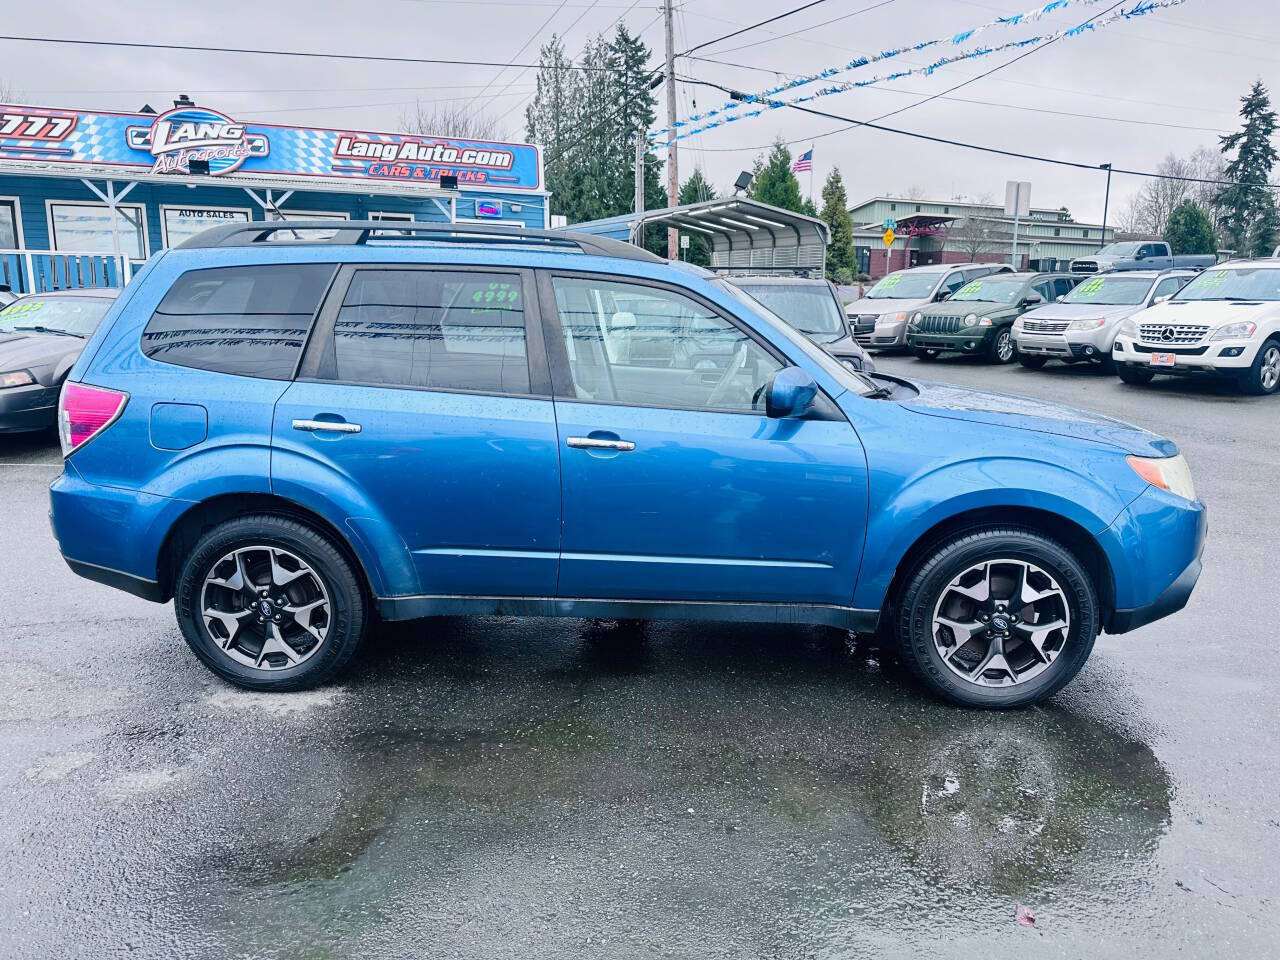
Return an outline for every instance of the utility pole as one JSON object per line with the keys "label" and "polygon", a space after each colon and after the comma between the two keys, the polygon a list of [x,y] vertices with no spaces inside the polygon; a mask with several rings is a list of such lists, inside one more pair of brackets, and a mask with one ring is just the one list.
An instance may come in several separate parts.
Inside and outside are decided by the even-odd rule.
{"label": "utility pole", "polygon": [[634,183],[634,211],[636,215],[636,220],[631,232],[631,240],[635,245],[643,247],[644,241],[643,237],[644,231],[640,222],[645,209],[645,177],[646,131],[639,128],[636,132]]}
{"label": "utility pole", "polygon": [[1109,203],[1109,196],[1112,168],[1112,163],[1099,164],[1100,169],[1105,169],[1107,173],[1106,188],[1104,199],[1104,212],[1101,231],[1102,235],[1099,245],[1099,250],[1106,245],[1106,232]]}
{"label": "utility pole", "polygon": [[[673,25],[673,0],[664,0],[665,54],[665,71],[668,143],[667,170],[668,178],[668,209],[677,205],[679,190],[676,133],[676,110],[675,59]],[[668,260],[678,259],[678,229],[668,227]]]}

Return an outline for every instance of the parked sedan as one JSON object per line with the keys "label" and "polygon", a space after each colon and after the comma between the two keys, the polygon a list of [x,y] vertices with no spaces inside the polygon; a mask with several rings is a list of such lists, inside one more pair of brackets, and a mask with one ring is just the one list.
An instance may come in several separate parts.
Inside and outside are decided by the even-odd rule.
{"label": "parked sedan", "polygon": [[824,279],[760,275],[756,276],[738,276],[727,278],[727,286],[745,292],[754,303],[760,304],[817,343],[847,366],[858,371],[874,371],[874,363],[855,339],[834,285]]}
{"label": "parked sedan", "polygon": [[117,291],[109,289],[59,291],[20,297],[0,310],[0,433],[40,430],[54,425],[59,391],[62,383],[93,331],[116,297]]}
{"label": "parked sedan", "polygon": [[907,345],[919,359],[931,360],[946,352],[985,355],[991,362],[1006,364],[1015,360],[1017,351],[1012,334],[1013,323],[1023,312],[1065,296],[1081,279],[1070,275],[1024,272],[989,276],[969,282],[943,303],[928,307],[913,314],[907,326]]}
{"label": "parked sedan", "polygon": [[1067,362],[1094,361],[1113,372],[1112,347],[1121,321],[1155,303],[1167,300],[1196,275],[1193,270],[1115,273],[1091,277],[1081,283],[1059,303],[1046,305],[1028,312],[1015,321],[1012,331],[1019,362],[1030,369],[1041,369],[1051,358]]}

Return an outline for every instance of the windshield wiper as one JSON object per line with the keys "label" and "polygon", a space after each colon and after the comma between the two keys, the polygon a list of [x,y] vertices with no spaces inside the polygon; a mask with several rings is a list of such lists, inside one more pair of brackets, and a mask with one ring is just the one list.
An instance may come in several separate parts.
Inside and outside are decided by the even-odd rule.
{"label": "windshield wiper", "polygon": [[63,329],[47,327],[40,325],[32,325],[30,326],[15,326],[11,329],[15,331],[28,331],[32,332],[68,335],[80,338],[85,340],[86,335]]}
{"label": "windshield wiper", "polygon": [[865,398],[878,400],[883,399],[888,399],[892,398],[894,392],[890,387],[877,387],[871,391],[862,395]]}

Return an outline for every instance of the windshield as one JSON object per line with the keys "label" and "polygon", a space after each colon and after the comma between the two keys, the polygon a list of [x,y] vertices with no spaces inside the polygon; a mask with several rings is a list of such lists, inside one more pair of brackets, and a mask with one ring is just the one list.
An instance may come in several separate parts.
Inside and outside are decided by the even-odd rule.
{"label": "windshield", "polygon": [[799,330],[821,343],[832,343],[848,333],[844,316],[826,284],[761,284],[751,283],[742,285],[741,289]]}
{"label": "windshield", "polygon": [[113,301],[108,298],[84,297],[51,297],[29,296],[17,300],[0,310],[0,331],[11,332],[38,329],[87,337],[92,334],[98,323]]}
{"label": "windshield", "polygon": [[949,300],[954,301],[977,301],[1005,303],[1014,301],[1027,282],[1023,279],[1006,279],[998,275],[971,281],[957,291]]}
{"label": "windshield", "polygon": [[1172,298],[1177,301],[1234,300],[1280,301],[1280,268],[1258,267],[1226,270],[1222,269],[1204,271]]}
{"label": "windshield", "polygon": [[1121,242],[1108,245],[1097,251],[1096,256],[1109,257],[1132,257],[1138,250],[1142,246],[1142,242]]}
{"label": "windshield", "polygon": [[709,280],[712,285],[767,319],[774,322],[780,333],[821,366],[826,373],[855,393],[863,396],[881,389],[869,378],[847,367],[812,341],[795,330],[784,320],[765,305],[734,284],[720,277]]}
{"label": "windshield", "polygon": [[865,295],[864,299],[925,299],[931,295],[943,273],[938,271],[924,272],[897,272],[884,277]]}
{"label": "windshield", "polygon": [[1099,276],[1088,279],[1077,286],[1064,298],[1063,303],[1086,303],[1104,305],[1137,305],[1143,302],[1154,281],[1148,278],[1139,278],[1115,276]]}

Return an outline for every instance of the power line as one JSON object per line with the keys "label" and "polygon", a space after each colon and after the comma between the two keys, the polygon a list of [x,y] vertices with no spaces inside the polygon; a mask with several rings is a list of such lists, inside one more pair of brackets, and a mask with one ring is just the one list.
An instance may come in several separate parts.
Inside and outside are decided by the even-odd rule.
{"label": "power line", "polygon": [[[98,40],[71,38],[0,35],[0,40],[51,44],[206,53],[222,53],[326,59],[460,66],[476,66],[505,68],[514,67],[537,68],[538,64],[492,61],[469,60],[310,51],[281,50],[177,44]],[[609,68],[571,65],[567,69],[594,72]]]}
{"label": "power line", "polygon": [[890,4],[896,0],[881,0],[881,1],[852,12],[783,34],[774,34],[770,39],[755,41],[735,47],[715,51],[719,54],[726,54],[772,42],[776,40],[789,38],[836,23]]}
{"label": "power line", "polygon": [[[568,0],[562,0],[559,4],[548,16],[539,28],[529,35],[513,57],[513,61],[523,53],[539,34],[540,35],[563,8]],[[488,90],[489,86],[497,80],[511,64],[501,68],[476,96],[477,101]],[[585,10],[578,19],[585,15]]]}
{"label": "power line", "polygon": [[677,55],[683,56],[698,50],[753,30],[804,11],[827,1],[825,0],[809,0],[811,1],[756,23],[750,24],[730,33],[699,44]]}

